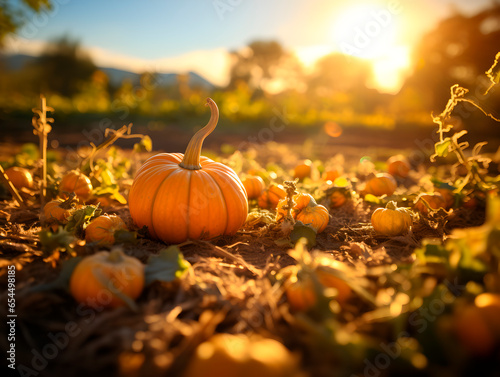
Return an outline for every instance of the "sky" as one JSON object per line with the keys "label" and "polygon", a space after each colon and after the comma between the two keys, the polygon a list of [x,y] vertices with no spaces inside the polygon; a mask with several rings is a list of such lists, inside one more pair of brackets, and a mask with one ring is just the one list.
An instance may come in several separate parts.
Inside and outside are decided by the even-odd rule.
{"label": "sky", "polygon": [[[318,57],[334,51],[345,52],[370,60],[375,71],[373,86],[386,92],[397,91],[409,69],[409,54],[422,35],[433,27],[439,20],[456,11],[472,14],[488,5],[492,0],[241,0],[53,0],[53,9],[40,15],[30,15],[26,24],[15,37],[7,41],[7,52],[37,54],[42,51],[47,42],[65,35],[80,41],[97,65],[137,71],[154,70],[161,72],[183,72],[194,70],[219,86],[227,83],[230,61],[227,52],[241,49],[253,40],[277,40],[288,50],[294,52],[305,65],[311,66]],[[10,0],[17,4],[21,0]]]}

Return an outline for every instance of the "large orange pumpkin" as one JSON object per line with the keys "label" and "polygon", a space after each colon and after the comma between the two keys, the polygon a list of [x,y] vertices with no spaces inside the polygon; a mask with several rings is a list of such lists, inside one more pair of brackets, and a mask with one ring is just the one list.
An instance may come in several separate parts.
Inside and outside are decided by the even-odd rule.
{"label": "large orange pumpkin", "polygon": [[244,186],[234,171],[227,166],[200,155],[203,141],[216,127],[219,114],[217,106],[213,100],[208,98],[207,103],[211,110],[211,117],[207,125],[195,134],[188,145],[185,154],[175,153],[162,153],[149,158],[138,171],[129,194],[129,207],[131,216],[138,227],[147,226],[150,236],[168,243],[179,243],[191,239],[210,239],[218,236],[235,234],[245,221],[248,213],[248,203]]}

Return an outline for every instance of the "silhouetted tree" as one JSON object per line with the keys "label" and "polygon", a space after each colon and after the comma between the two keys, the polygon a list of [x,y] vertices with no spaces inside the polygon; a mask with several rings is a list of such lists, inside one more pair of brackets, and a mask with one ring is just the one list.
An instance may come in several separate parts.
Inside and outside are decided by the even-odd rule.
{"label": "silhouetted tree", "polygon": [[3,47],[5,37],[10,34],[15,33],[24,25],[27,20],[28,15],[32,13],[38,13],[46,10],[50,10],[52,6],[50,0],[32,0],[16,1],[14,6],[10,0],[0,0],[0,47]]}
{"label": "silhouetted tree", "polygon": [[[484,73],[492,64],[496,54],[500,49],[500,3],[475,15],[469,17],[458,13],[440,22],[436,28],[423,37],[414,53],[415,70],[413,75],[407,81],[405,86],[414,87],[425,99],[427,107],[435,111],[442,111],[450,95],[449,87],[456,83],[472,89],[481,86],[485,89],[485,84],[479,81],[477,77],[484,77]],[[500,109],[497,104],[497,111]]]}
{"label": "silhouetted tree", "polygon": [[77,93],[81,87],[83,82],[88,81],[97,68],[92,61],[81,49],[78,42],[69,40],[66,36],[54,43],[49,45],[43,54],[33,63],[38,72],[38,79],[35,84],[40,92],[54,92],[64,96],[70,97]]}

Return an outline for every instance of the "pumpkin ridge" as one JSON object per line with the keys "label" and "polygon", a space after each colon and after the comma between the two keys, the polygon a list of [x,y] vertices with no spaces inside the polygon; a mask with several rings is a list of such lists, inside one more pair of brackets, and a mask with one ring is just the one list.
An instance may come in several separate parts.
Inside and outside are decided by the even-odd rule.
{"label": "pumpkin ridge", "polygon": [[221,187],[217,181],[210,173],[212,171],[208,170],[206,171],[209,177],[214,181],[220,192],[223,200],[222,201],[226,210],[226,217],[225,221],[224,234],[226,234],[228,226],[229,226],[229,209],[227,205],[226,198],[224,192]]}
{"label": "pumpkin ridge", "polygon": [[186,224],[186,230],[187,228],[186,234],[188,237],[189,239],[190,221],[190,204],[189,206],[191,195],[191,190],[192,172],[190,169],[188,177],[189,175],[188,186],[187,184],[188,189],[187,202],[186,200],[187,205]]}
{"label": "pumpkin ridge", "polygon": [[164,178],[160,184],[157,187],[154,194],[152,202],[152,208],[150,212],[150,221],[152,233],[156,239],[157,234],[155,229],[153,220],[154,206],[158,192],[159,192],[160,188],[165,182],[176,170],[171,170]]}

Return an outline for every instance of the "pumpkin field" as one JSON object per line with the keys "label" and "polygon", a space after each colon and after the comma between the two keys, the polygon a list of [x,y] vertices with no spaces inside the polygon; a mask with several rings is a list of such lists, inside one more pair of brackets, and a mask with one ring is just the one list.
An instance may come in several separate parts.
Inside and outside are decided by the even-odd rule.
{"label": "pumpkin field", "polygon": [[[364,148],[308,151],[299,144],[259,143],[242,150],[202,150],[203,139],[217,136],[218,104],[208,97],[205,109],[206,125],[195,133],[183,154],[156,150],[149,135],[133,133],[132,125],[107,130],[104,142],[80,147],[78,164],[69,164],[68,149],[49,147],[54,122],[44,96],[34,111],[33,128],[40,144],[1,145],[0,231],[2,302],[0,312],[8,327],[0,340],[8,366],[2,370],[20,376],[255,376],[498,376],[500,356],[500,210],[498,156],[480,151],[484,143],[468,146],[466,130],[456,130],[450,120],[455,107],[466,101],[483,111],[485,118],[496,118],[466,96],[466,88],[452,86],[450,99],[442,114],[432,116],[438,137],[433,155],[425,161],[416,161],[409,150],[378,148],[369,156]],[[499,80],[497,61],[487,73],[492,89]],[[133,148],[117,148],[115,141],[133,139]]]}

